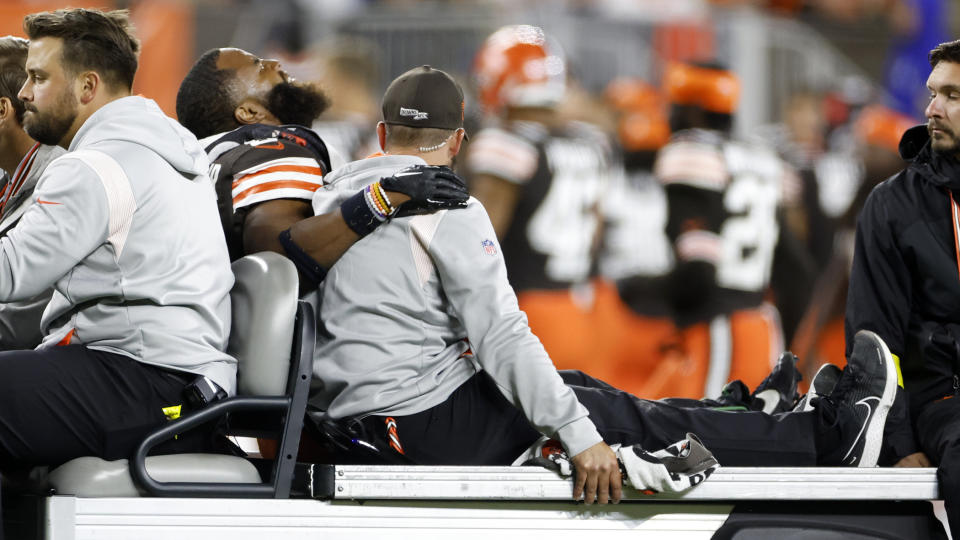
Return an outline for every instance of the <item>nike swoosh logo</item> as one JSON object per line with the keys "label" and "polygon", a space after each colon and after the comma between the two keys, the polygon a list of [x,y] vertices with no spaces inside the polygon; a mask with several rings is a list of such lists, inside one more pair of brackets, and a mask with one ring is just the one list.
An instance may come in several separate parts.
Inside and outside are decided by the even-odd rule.
{"label": "nike swoosh logo", "polygon": [[284,149],[284,145],[282,143],[278,142],[277,143],[271,144],[262,144],[257,146],[256,148],[267,149],[281,150]]}
{"label": "nike swoosh logo", "polygon": [[[851,464],[861,456],[852,456],[850,455],[857,446],[860,439],[863,435],[872,416],[873,408],[867,401],[870,400],[875,400],[879,404],[880,399],[874,396],[873,396],[862,399],[855,403],[855,407],[860,406],[866,407],[867,411],[866,419],[861,426],[856,438],[854,440],[845,456],[843,457],[842,462],[846,462],[847,464]],[[846,461],[849,456],[850,460]]]}
{"label": "nike swoosh logo", "polygon": [[43,200],[41,199],[37,199],[36,202],[40,204],[57,205],[61,205],[62,203],[50,201]]}

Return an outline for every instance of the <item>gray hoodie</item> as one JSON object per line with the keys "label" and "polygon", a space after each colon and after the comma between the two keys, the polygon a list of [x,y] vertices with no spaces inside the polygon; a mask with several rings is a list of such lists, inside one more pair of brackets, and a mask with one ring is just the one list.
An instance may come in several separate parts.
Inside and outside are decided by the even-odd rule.
{"label": "gray hoodie", "polygon": [[[42,315],[54,290],[50,288],[33,297],[25,300],[0,303],[0,350],[31,349],[37,346],[42,340],[43,336],[40,329]],[[0,216],[0,236],[13,228],[28,208],[34,204],[34,190],[44,170],[52,161],[65,153],[62,147],[37,144],[23,159],[15,171],[10,171],[13,185],[20,184],[19,188],[6,203]]]}
{"label": "gray hoodie", "polygon": [[66,154],[49,164],[35,189],[35,201],[12,231],[0,240],[0,302],[27,299],[52,286],[56,289],[40,323],[45,337],[39,348],[69,343],[120,354],[145,363],[205,375],[232,394],[235,388],[236,362],[224,352],[230,328],[229,292],[234,280],[217,214],[214,189],[207,175],[209,161],[193,135],[165,115],[153,101],[133,96],[113,101],[91,115],[77,133]]}
{"label": "gray hoodie", "polygon": [[[481,369],[489,374],[502,392],[541,433],[558,438],[572,456],[601,441],[601,437],[571,389],[565,385],[538,339],[532,334],[507,278],[503,257],[492,226],[482,205],[472,197],[465,209],[392,219],[352,246],[330,270],[320,289],[320,326],[314,365],[315,387],[311,403],[336,419],[376,414],[408,415],[436,406]],[[350,163],[324,177],[325,186],[314,193],[314,213],[328,213],[361,188],[404,167],[424,163],[420,158],[409,156],[380,156]]]}

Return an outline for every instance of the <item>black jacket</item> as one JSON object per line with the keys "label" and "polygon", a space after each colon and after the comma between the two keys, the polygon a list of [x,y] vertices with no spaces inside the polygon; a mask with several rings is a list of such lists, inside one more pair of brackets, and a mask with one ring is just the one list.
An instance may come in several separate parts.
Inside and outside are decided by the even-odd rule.
{"label": "black jacket", "polygon": [[960,160],[932,152],[925,126],[916,126],[905,133],[900,144],[901,156],[909,162],[905,170],[876,186],[868,197],[857,223],[856,243],[846,310],[846,352],[849,358],[855,332],[862,329],[873,330],[886,342],[892,353],[900,357],[905,390],[910,394],[910,409],[915,417],[928,403],[957,393],[956,377],[960,374],[960,272],[951,216],[950,190],[960,203]]}

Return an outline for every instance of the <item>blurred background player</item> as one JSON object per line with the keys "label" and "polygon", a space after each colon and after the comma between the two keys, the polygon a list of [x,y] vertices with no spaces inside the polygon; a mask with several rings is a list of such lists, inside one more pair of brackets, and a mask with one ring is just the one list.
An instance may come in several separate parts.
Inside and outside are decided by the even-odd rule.
{"label": "blurred background player", "polygon": [[473,67],[479,101],[483,107],[486,125],[469,144],[466,159],[470,190],[486,207],[504,251],[509,278],[534,334],[538,336],[559,369],[588,367],[602,378],[609,375],[591,361],[596,355],[595,319],[591,317],[602,294],[615,294],[592,286],[597,242],[601,227],[600,205],[610,171],[610,148],[604,134],[586,124],[565,121],[558,113],[558,107],[565,96],[567,72],[562,52],[538,26],[521,25],[502,27],[487,38],[476,55]]}
{"label": "blurred background player", "polygon": [[[671,141],[659,153],[653,171],[666,190],[669,209],[666,232],[675,246],[676,264],[669,279],[668,289],[682,334],[683,348],[695,365],[674,378],[668,394],[692,397],[717,394],[726,380],[739,379],[752,388],[764,378],[785,346],[784,327],[790,335],[804,308],[813,277],[813,267],[803,246],[796,239],[783,218],[784,197],[791,191],[792,171],[774,152],[760,145],[733,139],[731,132],[740,90],[737,76],[719,64],[671,63],[664,75],[664,88],[670,103]],[[780,310],[766,300],[772,295]]]}
{"label": "blurred background player", "polygon": [[619,153],[617,174],[612,175],[607,199],[602,207],[604,226],[599,256],[599,275],[615,284],[620,301],[597,316],[602,319],[596,341],[613,344],[612,351],[606,359],[597,359],[608,363],[607,375],[614,385],[639,396],[668,395],[661,387],[670,384],[670,377],[662,377],[669,372],[661,364],[671,362],[682,369],[687,363],[677,343],[677,329],[674,320],[672,303],[664,292],[667,279],[674,265],[673,246],[666,235],[667,201],[663,187],[653,175],[653,165],[658,150],[668,142],[670,135],[665,101],[657,88],[637,78],[617,78],[607,86],[604,93],[606,103],[614,113]]}
{"label": "blurred background player", "polygon": [[837,156],[824,156],[823,161],[829,162],[816,168],[816,185],[854,184],[841,189],[850,195],[816,198],[821,201],[819,215],[823,223],[818,228],[827,232],[826,238],[830,239],[829,259],[821,265],[810,302],[789,347],[801,358],[801,369],[805,375],[813,374],[825,361],[842,367],[845,363],[844,320],[849,273],[852,262],[856,219],[870,191],[879,183],[897,173],[904,165],[898,149],[901,136],[918,121],[885,106],[875,103],[862,107],[851,121],[851,134],[855,144],[849,160],[858,165],[852,178],[843,168],[836,166],[842,158]]}
{"label": "blurred background player", "polygon": [[378,151],[379,147],[375,131],[371,126],[375,126],[379,116],[380,65],[378,50],[369,40],[355,37],[331,40],[316,48],[313,57],[317,79],[330,99],[330,106],[311,126],[316,133],[348,161],[361,159]]}

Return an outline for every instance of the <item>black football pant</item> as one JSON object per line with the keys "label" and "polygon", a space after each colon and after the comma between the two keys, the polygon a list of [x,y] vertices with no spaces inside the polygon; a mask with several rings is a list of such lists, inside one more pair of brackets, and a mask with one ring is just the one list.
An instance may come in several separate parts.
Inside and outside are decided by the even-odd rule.
{"label": "black football pant", "polygon": [[944,502],[951,532],[953,538],[960,538],[960,398],[951,398],[933,402],[923,407],[917,416],[916,425],[916,433],[923,451],[938,467],[937,473],[939,485],[940,495]]}
{"label": "black football pant", "polygon": [[[130,457],[138,444],[147,434],[168,421],[163,411],[164,407],[180,404],[183,389],[195,376],[150,366],[121,355],[89,349],[80,344],[37,350],[0,352],[0,469],[7,470],[36,465],[57,465],[79,456],[97,456],[110,460]],[[194,450],[199,443],[193,437],[181,437],[173,450]]]}
{"label": "black football pant", "polygon": [[[637,444],[650,451],[659,450],[685,437],[688,432],[696,434],[723,466],[810,466],[838,461],[839,429],[816,411],[770,415],[759,412],[732,412],[700,407],[687,408],[663,402],[640,399],[578,371],[560,371],[561,376],[587,410],[606,443]],[[443,403],[416,414],[392,417],[396,424],[395,434],[408,458],[419,464],[442,465],[509,465],[541,436],[518,409],[509,403],[486,373],[480,372],[460,387]],[[362,420],[363,432],[382,449],[389,449],[387,417],[370,416]]]}

